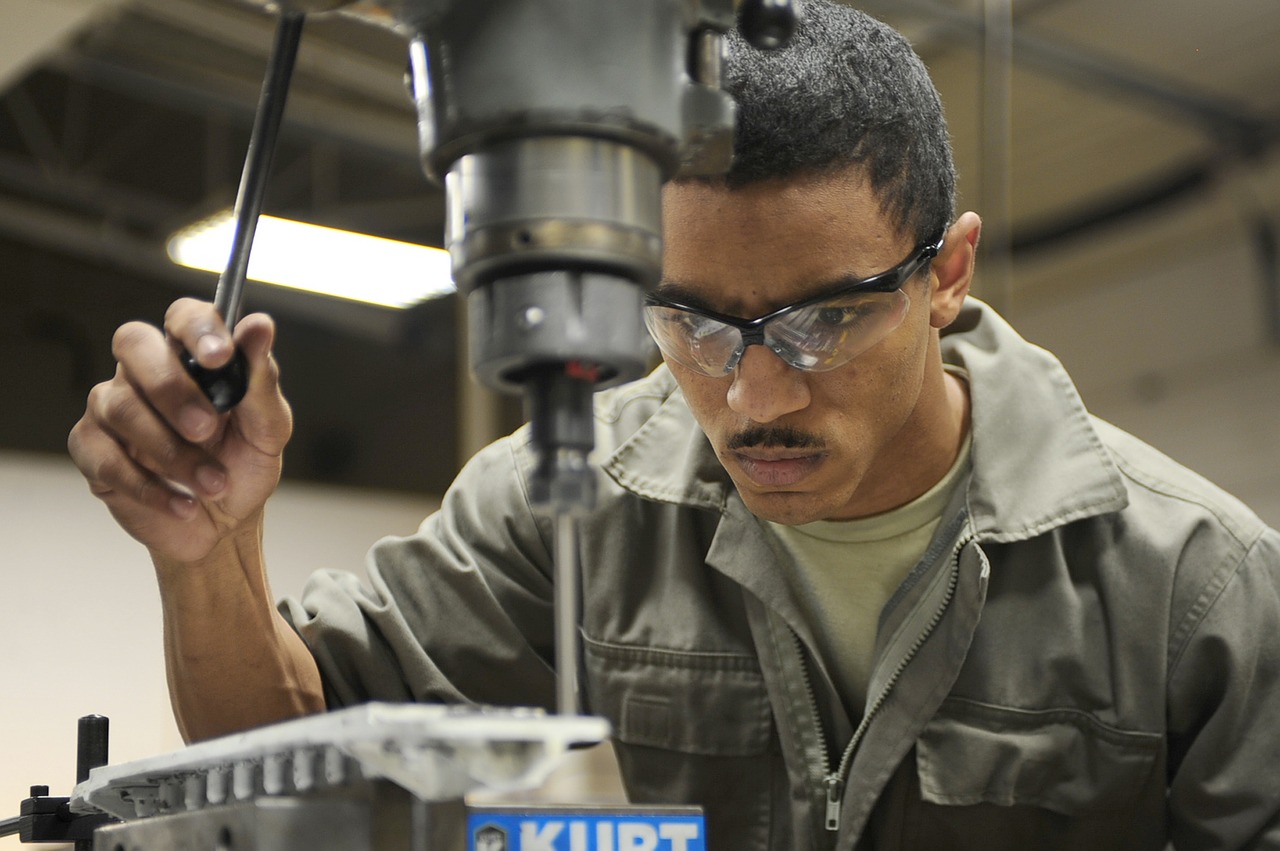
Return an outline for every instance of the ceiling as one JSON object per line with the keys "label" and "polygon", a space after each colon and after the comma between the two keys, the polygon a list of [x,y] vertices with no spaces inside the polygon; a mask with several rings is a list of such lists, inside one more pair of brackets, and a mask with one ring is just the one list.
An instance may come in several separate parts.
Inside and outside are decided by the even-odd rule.
{"label": "ceiling", "polygon": [[[0,308],[0,352],[7,362],[0,448],[61,451],[90,385],[112,373],[111,329],[130,318],[158,322],[176,294],[211,294],[212,279],[175,268],[163,254],[168,234],[233,200],[274,23],[259,7],[226,0],[0,0]],[[1183,230],[1156,232],[1124,249],[1131,264],[1160,250],[1160,239],[1209,238],[1242,224],[1237,212],[1203,201],[1226,186],[1256,224],[1261,259],[1280,219],[1280,5],[1271,0],[1018,0],[1012,6],[1012,72],[1001,74],[999,40],[982,43],[982,0],[870,0],[857,4],[906,31],[928,63],[943,94],[954,135],[964,206],[985,211],[989,247],[1008,234],[1011,276],[987,275],[984,296],[1006,305],[1032,303],[1064,285],[1060,264],[1080,261],[1081,239],[1100,230],[1181,211]],[[285,475],[299,479],[437,493],[451,477],[459,454],[457,308],[450,297],[402,313],[252,287],[247,305],[271,311],[281,324],[279,353],[298,424]],[[413,114],[403,88],[405,43],[388,31],[338,15],[309,20],[266,204],[268,212],[436,245],[441,241],[442,198],[419,171]],[[501,418],[515,423],[519,411],[509,403]]]}

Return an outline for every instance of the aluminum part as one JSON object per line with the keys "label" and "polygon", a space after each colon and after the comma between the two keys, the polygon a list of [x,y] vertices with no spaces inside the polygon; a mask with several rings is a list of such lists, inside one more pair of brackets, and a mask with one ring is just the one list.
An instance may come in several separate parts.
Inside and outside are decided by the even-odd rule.
{"label": "aluminum part", "polygon": [[609,735],[609,724],[601,718],[552,716],[535,709],[478,709],[432,705],[374,703],[287,722],[193,745],[185,750],[135,762],[96,768],[74,789],[71,806],[78,813],[104,812],[126,821],[298,794],[341,790],[376,778],[386,779],[424,801],[453,800],[475,789],[514,790],[533,788],[541,783],[571,746],[601,742]]}

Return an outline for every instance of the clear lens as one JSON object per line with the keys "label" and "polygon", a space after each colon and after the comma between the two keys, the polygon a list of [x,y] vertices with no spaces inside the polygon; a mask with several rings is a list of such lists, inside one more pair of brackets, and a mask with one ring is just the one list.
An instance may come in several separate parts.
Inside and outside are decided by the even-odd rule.
{"label": "clear lens", "polygon": [[765,326],[765,343],[780,357],[793,366],[808,371],[826,371],[843,365],[880,342],[901,324],[909,309],[910,299],[901,289],[890,292],[851,294],[800,308],[777,318]]}
{"label": "clear lens", "polygon": [[688,368],[716,377],[727,374],[736,363],[742,346],[742,336],[739,330],[717,320],[684,310],[657,305],[647,305],[644,311],[646,325],[663,353]]}
{"label": "clear lens", "polygon": [[[909,309],[910,299],[902,290],[890,292],[849,294],[795,309],[768,322],[764,327],[764,343],[779,357],[793,367],[807,371],[827,371],[843,365],[880,342],[901,324]],[[664,355],[689,368],[713,377],[726,376],[737,364],[743,352],[743,337],[739,328],[689,310],[650,304],[644,310],[646,325]]]}

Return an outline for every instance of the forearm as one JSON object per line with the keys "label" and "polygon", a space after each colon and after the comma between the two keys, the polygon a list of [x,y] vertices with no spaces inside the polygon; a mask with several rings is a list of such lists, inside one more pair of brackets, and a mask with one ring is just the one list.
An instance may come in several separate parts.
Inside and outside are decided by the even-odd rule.
{"label": "forearm", "polygon": [[244,531],[219,543],[208,556],[195,563],[179,563],[153,553],[162,599],[166,667],[172,704],[181,734],[188,741],[201,740],[323,710],[324,698],[318,669],[304,643],[277,612],[265,575],[260,522],[247,524]]}

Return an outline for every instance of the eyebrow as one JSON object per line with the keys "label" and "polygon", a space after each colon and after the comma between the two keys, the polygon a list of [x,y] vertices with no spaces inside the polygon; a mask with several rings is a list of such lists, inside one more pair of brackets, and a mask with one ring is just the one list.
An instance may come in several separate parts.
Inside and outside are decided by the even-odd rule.
{"label": "eyebrow", "polygon": [[699,296],[695,288],[687,284],[674,281],[662,280],[654,290],[654,295],[666,300],[697,309],[718,312],[707,300]]}
{"label": "eyebrow", "polygon": [[[654,290],[654,294],[668,301],[699,310],[731,316],[736,314],[731,310],[723,310],[713,305],[700,295],[693,285],[678,281],[662,280]],[[740,317],[746,319],[755,319],[794,304],[834,294],[850,286],[868,280],[868,278],[850,274],[817,285],[808,294],[787,303],[778,305],[752,317]]]}

